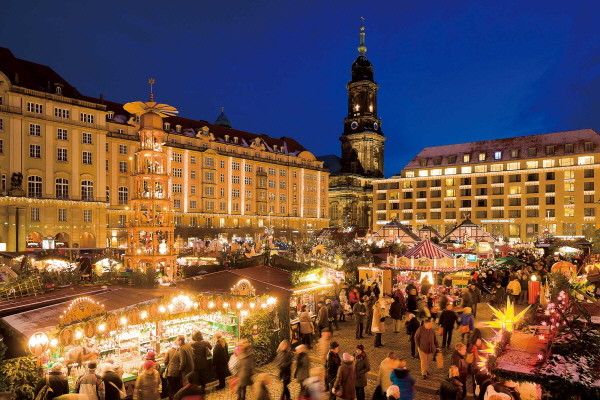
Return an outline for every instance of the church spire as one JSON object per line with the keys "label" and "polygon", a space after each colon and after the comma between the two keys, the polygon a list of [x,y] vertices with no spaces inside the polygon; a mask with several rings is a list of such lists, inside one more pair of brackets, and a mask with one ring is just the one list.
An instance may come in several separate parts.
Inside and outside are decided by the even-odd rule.
{"label": "church spire", "polygon": [[367,48],[365,44],[365,32],[364,21],[364,17],[361,17],[360,37],[358,49],[359,55],[364,56],[365,56],[366,52],[367,52]]}

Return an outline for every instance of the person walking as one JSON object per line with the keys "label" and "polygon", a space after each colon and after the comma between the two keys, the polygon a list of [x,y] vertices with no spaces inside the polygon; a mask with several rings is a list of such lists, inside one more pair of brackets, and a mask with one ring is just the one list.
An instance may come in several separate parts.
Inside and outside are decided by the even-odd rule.
{"label": "person walking", "polygon": [[346,289],[342,288],[338,297],[340,308],[339,321],[341,322],[345,322],[346,314],[347,311],[349,306],[347,291]]}
{"label": "person walking", "polygon": [[365,334],[369,335],[373,335],[372,330],[372,329],[373,307],[375,303],[373,297],[369,296],[365,296],[365,306],[366,310],[365,319]]}
{"label": "person walking", "polygon": [[443,310],[438,321],[439,325],[442,329],[442,348],[449,349],[452,339],[452,335],[455,324],[457,323],[459,318],[457,314],[453,310],[452,304],[448,304],[445,310]]}
{"label": "person walking", "polygon": [[367,378],[366,374],[370,371],[370,366],[369,359],[367,355],[364,350],[364,346],[360,344],[356,346],[355,366],[356,380],[355,384],[356,388],[356,396],[357,400],[365,400],[365,388],[367,385]]}
{"label": "person walking", "polygon": [[327,329],[328,329],[329,325],[329,309],[322,301],[318,301],[319,310],[318,308],[316,323],[318,331],[318,337],[321,337],[322,332]]}
{"label": "person walking", "polygon": [[420,326],[419,322],[415,315],[411,313],[408,315],[406,325],[406,331],[409,336],[409,340],[411,345],[411,356],[414,358],[418,358],[417,353],[415,339],[415,335]]}
{"label": "person walking", "polygon": [[464,400],[464,386],[458,376],[459,375],[459,371],[457,367],[453,365],[449,368],[448,377],[441,382],[438,392],[440,396],[440,400]]}
{"label": "person walking", "polygon": [[400,301],[399,297],[395,297],[394,300],[390,306],[389,314],[393,321],[393,327],[394,333],[399,333],[401,328],[402,314],[403,310],[402,309],[402,305]]}
{"label": "person walking", "polygon": [[171,400],[174,396],[182,387],[182,380],[180,368],[181,358],[181,346],[185,344],[185,337],[181,335],[174,341],[173,345],[166,353],[164,361],[165,367],[164,376],[166,377],[168,386],[168,395]]}
{"label": "person walking", "polygon": [[478,288],[476,284],[470,284],[469,286],[472,299],[472,309],[473,317],[475,318],[477,313],[477,309],[478,303],[482,302],[481,301],[481,292],[479,288]]}
{"label": "person walking", "polygon": [[467,350],[467,346],[462,343],[457,343],[455,346],[455,350],[451,358],[451,365],[456,366],[458,369],[459,373],[458,377],[462,383],[463,397],[466,397],[466,392],[468,372],[468,364],[466,358]]}
{"label": "person walking", "polygon": [[112,364],[106,364],[102,378],[104,384],[105,390],[105,400],[121,400],[121,394],[125,392],[124,384],[121,378],[115,370],[117,368]]}
{"label": "person walking", "polygon": [[347,294],[348,298],[348,302],[353,314],[354,306],[359,302],[360,298],[357,290],[354,286]]}
{"label": "person walking", "polygon": [[219,332],[214,335],[216,342],[212,353],[213,355],[212,361],[215,374],[220,384],[216,388],[217,390],[225,388],[226,384],[226,379],[230,374],[228,364],[230,356],[228,350],[228,344]]}
{"label": "person walking", "polygon": [[87,400],[105,400],[105,387],[101,377],[96,372],[97,363],[94,361],[88,362],[88,368],[86,373],[80,376],[77,380],[74,388],[74,392],[87,396]]}
{"label": "person walking", "polygon": [[252,390],[254,395],[254,400],[269,400],[271,399],[269,391],[267,387],[271,382],[270,375],[267,373],[259,373],[255,378]]}
{"label": "person walking", "polygon": [[378,372],[377,385],[373,398],[383,398],[387,390],[392,384],[391,378],[391,374],[394,369],[398,368],[399,364],[395,351],[390,351],[385,359],[380,363]]}
{"label": "person walking", "polygon": [[161,381],[159,372],[156,370],[154,361],[148,360],[143,363],[141,372],[136,379],[133,395],[133,400],[161,400]]}
{"label": "person walking", "polygon": [[[474,329],[474,319],[471,313],[471,308],[466,306],[463,310],[463,314],[461,315],[459,325],[460,323],[459,329],[461,333],[461,340],[465,343],[469,343],[470,338],[471,334],[470,334]],[[466,341],[464,340],[466,336]]]}
{"label": "person walking", "polygon": [[307,347],[303,345],[296,346],[296,369],[294,375],[294,377],[300,386],[300,390],[298,398],[302,398],[306,394],[306,390],[304,382],[310,375],[310,362]]}
{"label": "person walking", "polygon": [[289,389],[289,385],[291,381],[291,372],[294,356],[291,350],[291,346],[288,340],[283,340],[279,345],[276,356],[275,360],[275,364],[279,371],[279,378],[283,384],[283,388],[280,400],[291,400],[291,394]]}
{"label": "person walking", "polygon": [[310,369],[309,373],[310,377],[305,380],[306,395],[309,400],[320,400],[324,399],[324,394],[326,390],[325,379],[325,370],[321,367],[314,367]]}
{"label": "person walking", "polygon": [[301,312],[299,318],[299,328],[301,343],[307,346],[309,349],[312,348],[312,336],[315,332],[314,325],[312,321],[310,313],[307,310],[307,306],[302,304],[301,308]]}
{"label": "person walking", "polygon": [[473,299],[469,290],[469,288],[465,287],[461,289],[461,305],[460,303],[461,308],[463,308],[467,307],[471,308],[473,303]]}
{"label": "person walking", "polygon": [[408,290],[408,286],[407,288],[408,295],[407,300],[407,307],[408,311],[412,313],[416,313],[418,308],[417,302],[418,298],[417,292],[416,288]]}
{"label": "person walking", "polygon": [[356,326],[355,333],[356,339],[364,338],[363,333],[364,324],[364,320],[366,313],[366,307],[364,303],[364,299],[360,299],[360,301],[354,304],[353,311]]}
{"label": "person walking", "polygon": [[342,357],[342,363],[339,369],[333,386],[332,393],[334,393],[337,398],[344,400],[356,400],[356,378],[354,361],[354,357],[348,353],[344,353]]}
{"label": "person walking", "polygon": [[55,398],[69,393],[69,386],[67,378],[63,373],[63,363],[58,362],[53,364],[48,373],[43,376],[38,382],[35,388],[35,394],[34,399],[38,394],[47,384],[48,388],[47,395],[45,400],[51,400]]}
{"label": "person walking", "polygon": [[326,372],[326,381],[327,389],[329,393],[329,400],[335,400],[335,396],[332,392],[339,368],[342,362],[341,358],[339,354],[339,344],[335,341],[330,342],[330,349],[327,355],[325,364]]}
{"label": "person walking", "polygon": [[407,369],[407,365],[405,360],[400,359],[398,362],[398,367],[390,373],[390,379],[393,385],[397,386],[400,390],[400,396],[399,400],[413,400],[415,396],[414,387],[415,382],[414,378],[410,375],[410,371]]}
{"label": "person walking", "polygon": [[[326,299],[325,304],[325,305],[327,309],[327,329],[333,336],[334,329],[334,325],[338,324],[337,323],[336,318],[336,312],[333,306],[332,300],[330,299]],[[336,326],[337,330],[338,329],[340,328]]]}
{"label": "person walking", "polygon": [[427,379],[429,372],[429,365],[433,360],[435,352],[439,350],[438,340],[436,334],[432,328],[432,323],[431,319],[425,319],[423,326],[419,327],[415,334],[415,342],[419,353],[421,369],[423,379]]}
{"label": "person walking", "polygon": [[191,372],[193,373],[188,374],[186,378],[187,384],[180,389],[174,396],[173,400],[194,400],[203,399],[205,394],[205,390],[200,384],[201,380],[197,373]]}
{"label": "person walking", "polygon": [[199,331],[195,331],[192,335],[192,342],[186,343],[180,348],[180,370],[184,385],[187,384],[186,378],[189,373],[196,372],[201,380],[201,385],[204,386],[206,382],[206,379],[209,374],[210,366],[208,359],[212,347],[209,342],[203,339],[203,334]]}
{"label": "person walking", "polygon": [[238,346],[239,349],[237,357],[238,361],[237,366],[238,368],[236,376],[238,378],[237,389],[238,400],[245,400],[248,386],[252,385],[252,377],[254,373],[255,363],[254,353],[250,344],[247,340],[243,339]]}
{"label": "person walking", "polygon": [[374,343],[374,347],[378,348],[383,347],[382,340],[382,334],[385,333],[385,316],[386,310],[382,306],[386,307],[381,303],[377,301],[374,304],[373,308],[372,325],[371,329],[375,334]]}

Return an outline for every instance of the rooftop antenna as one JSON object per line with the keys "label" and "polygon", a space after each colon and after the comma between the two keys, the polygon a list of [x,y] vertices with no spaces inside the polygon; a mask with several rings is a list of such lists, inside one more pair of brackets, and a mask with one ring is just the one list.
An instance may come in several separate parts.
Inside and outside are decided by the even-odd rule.
{"label": "rooftop antenna", "polygon": [[150,101],[152,102],[154,101],[153,88],[153,84],[155,83],[155,79],[154,78],[150,78],[149,80],[148,78],[148,82],[150,86]]}

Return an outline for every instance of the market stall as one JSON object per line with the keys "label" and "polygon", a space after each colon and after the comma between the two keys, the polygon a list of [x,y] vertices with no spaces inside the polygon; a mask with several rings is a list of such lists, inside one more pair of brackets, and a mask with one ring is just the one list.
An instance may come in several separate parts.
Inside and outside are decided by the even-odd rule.
{"label": "market stall", "polygon": [[395,218],[388,223],[384,225],[376,232],[372,235],[371,239],[378,243],[384,244],[387,243],[394,243],[411,245],[420,241],[421,240],[408,226],[403,224]]}

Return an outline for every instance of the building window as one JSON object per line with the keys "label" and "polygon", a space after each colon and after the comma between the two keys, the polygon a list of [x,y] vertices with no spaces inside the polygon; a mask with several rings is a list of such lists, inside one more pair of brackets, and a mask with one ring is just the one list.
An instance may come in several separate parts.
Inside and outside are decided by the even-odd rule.
{"label": "building window", "polygon": [[564,152],[567,153],[573,153],[574,151],[574,145],[572,144],[565,144],[564,148]]}
{"label": "building window", "polygon": [[41,136],[41,125],[37,124],[29,124],[29,132],[30,136]]}
{"label": "building window", "polygon": [[584,182],[584,191],[590,191],[594,190],[595,186],[593,181],[589,181],[591,182]]}
{"label": "building window", "polygon": [[181,178],[183,174],[182,172],[182,168],[174,168],[172,169],[173,173],[173,176],[177,178]]}
{"label": "building window", "polygon": [[546,175],[546,180],[555,180],[555,172],[547,172]]}
{"label": "building window", "polygon": [[214,182],[214,172],[210,171],[206,171],[205,174],[205,180],[209,182]]}
{"label": "building window", "polygon": [[248,164],[248,163],[244,165],[244,168],[245,172],[252,172],[253,170],[252,164]]}
{"label": "building window", "polygon": [[92,165],[92,152],[87,151],[83,151],[82,154],[82,163],[86,165]]}
{"label": "building window", "polygon": [[240,169],[240,162],[235,162],[235,161],[231,163],[231,169],[237,171],[241,170]]}
{"label": "building window", "polygon": [[67,220],[67,209],[65,208],[59,208],[58,211],[58,221],[61,222],[66,222]]}
{"label": "building window", "polygon": [[546,184],[546,192],[550,193],[554,193],[555,191],[555,184]]}
{"label": "building window", "polygon": [[190,194],[196,194],[196,187],[195,185],[191,185],[190,188]]}
{"label": "building window", "polygon": [[584,151],[589,152],[595,151],[594,150],[594,143],[592,142],[585,142],[584,145]]}
{"label": "building window", "polygon": [[481,161],[485,161],[486,159],[486,153],[484,152],[480,152],[478,156],[478,160]]}
{"label": "building window", "polygon": [[549,145],[547,146],[546,147],[546,155],[554,155],[555,153],[555,146],[553,145]]}
{"label": "building window", "polygon": [[93,191],[93,182],[88,180],[83,180],[81,183],[81,200],[84,201],[92,201],[94,200]]}
{"label": "building window", "polygon": [[3,141],[4,140],[0,139],[0,154],[4,153],[3,152]]}
{"label": "building window", "polygon": [[425,158],[423,158],[419,160],[419,164],[422,168],[423,167],[427,166],[427,161],[429,161]]}
{"label": "building window", "polygon": [[584,203],[589,204],[595,203],[595,199],[594,195],[584,195]]}
{"label": "building window", "polygon": [[564,191],[567,192],[574,192],[575,184],[573,183],[564,183]]}
{"label": "building window", "polygon": [[564,174],[564,179],[574,179],[574,177],[575,175],[573,170],[569,170],[571,171],[565,171]]}
{"label": "building window", "polygon": [[3,118],[0,118],[0,131],[2,131],[4,129],[3,124]]}
{"label": "building window", "polygon": [[92,135],[93,134],[84,132],[83,134],[82,132],[82,143],[85,144],[93,144],[92,137]]}
{"label": "building window", "polygon": [[57,161],[67,162],[68,160],[67,153],[67,149],[63,148],[57,148]]}
{"label": "building window", "polygon": [[527,153],[529,157],[533,157],[537,156],[537,148],[535,147],[530,147],[529,149],[528,147]]}
{"label": "building window", "polygon": [[85,113],[80,113],[80,121],[83,122],[93,124],[94,122],[94,116],[93,114]]}
{"label": "building window", "polygon": [[595,216],[595,208],[584,208],[584,216],[588,217],[592,217]]}
{"label": "building window", "polygon": [[181,153],[173,152],[171,158],[173,162],[182,162],[182,155]]}
{"label": "building window", "polygon": [[573,208],[565,208],[564,211],[564,216],[567,217],[574,217],[575,213]]}
{"label": "building window", "polygon": [[182,217],[180,216],[175,216],[174,221],[174,222],[176,226],[180,226],[182,223]]}
{"label": "building window", "polygon": [[69,183],[68,179],[60,178],[59,178],[55,180],[55,186],[56,198],[61,199],[68,199],[69,197]]}
{"label": "building window", "polygon": [[470,162],[471,160],[471,154],[463,154],[463,162]]}
{"label": "building window", "polygon": [[196,170],[190,170],[190,179],[194,180],[195,178],[196,180]]}
{"label": "building window", "polygon": [[232,189],[232,190],[231,194],[232,198],[239,198],[240,196],[240,190],[238,189]]}
{"label": "building window", "polygon": [[555,198],[554,196],[550,196],[545,198],[546,200],[545,204],[548,205],[555,205],[556,203]]}
{"label": "building window", "polygon": [[197,221],[197,217],[190,217],[190,226],[196,227],[198,225]]}
{"label": "building window", "polygon": [[110,188],[109,186],[105,186],[105,190],[106,200],[108,203],[110,200]]}
{"label": "building window", "polygon": [[179,194],[182,193],[182,184],[178,183],[172,183],[172,192],[175,193]]}
{"label": "building window", "polygon": [[32,222],[39,222],[40,220],[40,209],[37,207],[32,207],[30,210],[30,218]]}
{"label": "building window", "polygon": [[128,171],[128,162],[126,161],[119,161],[119,172],[122,173],[127,173]]}
{"label": "building window", "polygon": [[56,108],[55,106],[54,111],[54,116],[58,118],[69,119],[70,117],[70,112],[68,109]]}
{"label": "building window", "polygon": [[594,156],[581,156],[583,157],[578,157],[578,165],[585,165],[594,164]]}
{"label": "building window", "polygon": [[233,175],[232,174],[231,179],[232,184],[239,184],[240,182],[240,176],[238,175]]}
{"label": "building window", "polygon": [[128,154],[128,147],[127,145],[119,144],[119,154],[124,155]]}
{"label": "building window", "polygon": [[68,140],[68,136],[67,129],[59,128],[57,128],[57,140],[67,141]]}
{"label": "building window", "polygon": [[27,111],[31,113],[35,113],[42,114],[43,112],[43,105],[38,103],[28,102],[27,105]]}
{"label": "building window", "polygon": [[126,187],[120,186],[122,187],[118,187],[118,204],[121,205],[127,205],[128,203],[128,187]]}
{"label": "building window", "polygon": [[197,207],[197,201],[195,200],[190,200],[190,209],[196,209]]}
{"label": "building window", "polygon": [[39,145],[33,145],[31,143],[29,147],[30,151],[29,152],[30,158],[41,158],[41,146]]}
{"label": "building window", "polygon": [[584,178],[594,178],[594,170],[592,169],[588,169],[584,170]]}
{"label": "building window", "polygon": [[438,156],[433,158],[433,165],[434,165],[438,166],[442,164],[442,157],[440,156]]}
{"label": "building window", "polygon": [[83,212],[83,218],[84,222],[88,223],[92,222],[92,210],[86,209],[84,209]]}
{"label": "building window", "polygon": [[214,187],[212,186],[205,186],[204,189],[204,195],[208,197],[213,197],[214,195]]}

